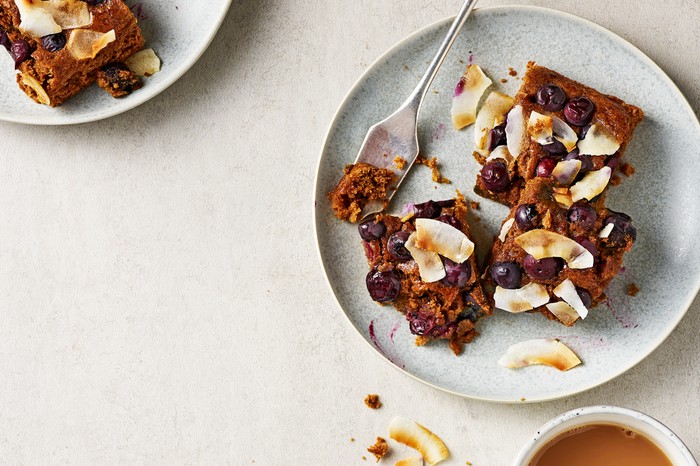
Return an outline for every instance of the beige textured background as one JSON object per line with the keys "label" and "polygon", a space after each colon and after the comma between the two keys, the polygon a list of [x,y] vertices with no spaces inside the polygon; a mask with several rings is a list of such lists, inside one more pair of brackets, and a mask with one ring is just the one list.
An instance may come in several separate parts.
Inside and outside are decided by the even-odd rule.
{"label": "beige textured background", "polygon": [[[364,464],[360,458],[376,435],[386,435],[387,422],[395,414],[416,418],[442,436],[454,454],[450,465],[506,466],[536,427],[563,411],[589,404],[615,404],[643,410],[667,423],[700,456],[700,303],[696,301],[673,335],[645,362],[611,383],[572,399],[536,405],[506,406],[469,401],[435,391],[398,373],[376,357],[344,319],[325,284],[316,255],[310,216],[313,176],[326,128],[347,90],[375,58],[412,31],[456,12],[460,0],[238,0],[208,52],[184,78],[159,97],[136,110],[107,121],[70,128],[34,128],[0,123],[0,402],[0,464],[184,464],[337,465]],[[657,62],[681,88],[697,113],[700,109],[700,3],[696,0],[544,1],[520,2],[558,8],[598,22],[632,42]],[[364,407],[361,400],[368,391],[381,394],[385,407],[375,412]],[[481,6],[514,2],[483,0]]]}

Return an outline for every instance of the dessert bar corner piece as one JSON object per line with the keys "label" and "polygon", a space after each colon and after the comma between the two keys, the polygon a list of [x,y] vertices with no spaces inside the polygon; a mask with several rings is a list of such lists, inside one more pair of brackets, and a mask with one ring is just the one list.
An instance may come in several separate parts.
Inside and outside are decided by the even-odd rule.
{"label": "dessert bar corner piece", "polygon": [[447,339],[454,354],[460,354],[463,344],[468,343],[476,336],[475,323],[483,315],[492,313],[491,306],[482,287],[466,216],[467,206],[464,198],[460,194],[454,199],[408,206],[406,215],[402,218],[385,214],[379,214],[360,223],[359,228],[370,270],[366,278],[366,285],[371,298],[382,304],[391,304],[407,318],[411,333],[416,335],[416,344],[421,346],[434,339]]}
{"label": "dessert bar corner piece", "polygon": [[[0,41],[11,54],[18,72],[17,81],[21,89],[36,102],[54,107],[59,105],[94,82],[101,68],[110,65],[123,62],[143,48],[144,41],[135,17],[123,0],[51,0],[47,1],[27,0],[0,0]],[[116,73],[121,75],[118,85],[109,85],[116,97],[139,87],[134,76],[128,76],[124,73]]]}
{"label": "dessert bar corner piece", "polygon": [[494,295],[495,307],[513,313],[537,311],[568,326],[587,316],[588,310],[605,300],[605,289],[621,269],[624,254],[630,250],[636,238],[636,231],[629,216],[607,209],[600,198],[592,202],[583,200],[570,205],[563,204],[557,200],[557,184],[549,178],[535,178],[527,183],[517,206],[513,207],[493,245],[487,272],[491,284],[497,288]]}
{"label": "dessert bar corner piece", "polygon": [[599,172],[597,176],[610,178],[614,175],[635,128],[643,118],[643,111],[613,96],[603,94],[553,71],[530,62],[523,78],[523,83],[512,104],[504,106],[508,100],[495,92],[488,96],[481,110],[489,118],[477,116],[475,157],[483,166],[476,179],[475,192],[482,196],[512,207],[516,205],[527,182],[535,177],[550,177],[557,163],[570,160],[569,171],[576,165],[576,174],[564,185],[568,187],[593,172]]}
{"label": "dessert bar corner piece", "polygon": [[327,195],[334,213],[339,219],[355,223],[362,218],[362,211],[369,202],[376,201],[382,201],[385,209],[388,203],[386,199],[389,191],[397,178],[394,172],[389,169],[376,167],[362,162],[354,165],[347,165],[344,169],[344,175],[334,190]]}

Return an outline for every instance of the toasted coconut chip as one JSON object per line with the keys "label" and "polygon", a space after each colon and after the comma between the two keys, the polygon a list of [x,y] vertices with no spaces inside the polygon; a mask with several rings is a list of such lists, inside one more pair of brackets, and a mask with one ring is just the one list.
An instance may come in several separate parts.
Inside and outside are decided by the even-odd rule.
{"label": "toasted coconut chip", "polygon": [[580,364],[581,361],[572,350],[558,340],[554,339],[535,339],[515,344],[509,347],[506,353],[499,361],[500,365],[510,368],[519,368],[532,365],[548,365],[556,368],[561,371],[566,371]]}
{"label": "toasted coconut chip", "polygon": [[37,100],[42,104],[46,105],[50,105],[50,98],[45,90],[39,82],[34,78],[28,75],[22,74],[21,77],[22,83],[34,90],[37,95]]}
{"label": "toasted coconut chip", "polygon": [[604,191],[610,180],[612,173],[612,169],[606,166],[598,170],[589,172],[584,177],[584,178],[572,186],[570,190],[573,202],[576,202],[583,199],[590,200],[592,199]]}
{"label": "toasted coconut chip", "polygon": [[411,458],[407,458],[397,461],[394,466],[422,466],[424,465],[423,458],[421,457],[409,457]]}
{"label": "toasted coconut chip", "polygon": [[576,147],[578,141],[578,137],[572,128],[562,120],[553,114],[551,117],[552,121],[552,129],[554,138],[563,144],[569,153]]}
{"label": "toasted coconut chip", "polygon": [[419,451],[424,459],[429,465],[433,466],[446,459],[450,456],[449,451],[441,439],[424,427],[414,421],[400,417],[394,417],[390,423],[389,428],[390,437],[393,439]]}
{"label": "toasted coconut chip", "polygon": [[549,116],[541,114],[535,111],[532,111],[529,118],[528,125],[528,133],[532,139],[542,145],[547,145],[553,143],[553,135],[552,118]]}
{"label": "toasted coconut chip", "polygon": [[414,260],[418,266],[421,278],[425,283],[430,283],[438,281],[445,277],[446,274],[443,263],[439,256],[436,252],[428,251],[417,247],[415,243],[418,234],[414,231],[409,237],[405,244],[406,249],[410,252]]}
{"label": "toasted coconut chip", "polygon": [[552,196],[556,202],[568,209],[570,207],[573,205],[573,202],[568,188],[554,188],[553,191]]}
{"label": "toasted coconut chip", "polygon": [[545,286],[537,283],[533,282],[518,289],[507,289],[497,286],[494,295],[495,307],[511,313],[519,313],[527,311],[543,305],[549,302],[550,298]]}
{"label": "toasted coconut chip", "polygon": [[492,81],[486,76],[478,65],[469,65],[456,87],[452,101],[452,105],[451,112],[453,124],[456,129],[461,129],[475,122],[477,106],[485,90],[491,85]]}
{"label": "toasted coconut chip", "polygon": [[512,108],[508,114],[506,128],[507,147],[512,156],[517,159],[524,147],[526,134],[526,126],[522,106],[517,105]]}
{"label": "toasted coconut chip", "polygon": [[35,0],[14,0],[20,14],[21,22],[19,26],[20,31],[31,37],[36,38],[58,33],[62,31],[61,27],[54,19],[50,12],[44,7],[43,2],[38,2]]}
{"label": "toasted coconut chip", "polygon": [[574,180],[578,174],[582,165],[582,161],[575,159],[571,160],[565,160],[558,162],[552,172],[552,175],[557,182],[561,185],[566,186],[570,185]]}
{"label": "toasted coconut chip", "polygon": [[113,29],[106,33],[84,29],[74,29],[71,33],[66,46],[73,57],[79,60],[95,58],[96,55],[110,43],[116,41],[116,36]]}
{"label": "toasted coconut chip", "polygon": [[487,158],[485,162],[488,162],[499,158],[505,160],[509,166],[513,164],[515,160],[508,150],[507,146],[502,145],[496,147]]}
{"label": "toasted coconut chip", "polygon": [[502,226],[498,237],[501,242],[504,242],[514,222],[514,218],[513,218],[506,220]]}
{"label": "toasted coconut chip", "polygon": [[47,2],[42,2],[42,7],[49,11],[56,23],[64,29],[72,29],[88,27],[92,24],[92,17],[88,9],[87,2],[80,0],[50,0]]}
{"label": "toasted coconut chip", "polygon": [[474,250],[474,243],[460,230],[452,226],[437,220],[422,218],[415,220],[416,232],[415,247],[437,253],[457,263],[462,263],[470,258]]}
{"label": "toasted coconut chip", "polygon": [[529,254],[538,260],[550,257],[558,257],[564,259],[567,263],[568,267],[572,269],[584,269],[592,267],[594,262],[594,257],[587,249],[575,241],[560,234],[542,229],[533,229],[519,236],[515,239],[515,243],[521,247]]}
{"label": "toasted coconut chip", "polygon": [[617,152],[620,148],[620,144],[611,133],[609,133],[605,127],[593,124],[586,134],[585,138],[578,143],[579,154],[591,155],[593,156],[600,155],[611,155]]}
{"label": "toasted coconut chip", "polygon": [[488,95],[477,115],[476,119],[474,135],[475,135],[475,144],[478,151],[487,150],[489,132],[496,126],[502,123],[506,114],[513,106],[513,98],[495,91]]}
{"label": "toasted coconut chip", "polygon": [[600,232],[598,236],[598,237],[603,239],[607,239],[613,230],[614,228],[614,224],[610,223],[605,226]]}
{"label": "toasted coconut chip", "polygon": [[560,301],[558,302],[550,303],[546,305],[547,309],[563,324],[567,326],[571,326],[579,319],[579,315],[574,308],[565,302]]}
{"label": "toasted coconut chip", "polygon": [[588,314],[588,310],[581,299],[577,292],[576,286],[574,284],[570,279],[566,279],[553,289],[553,293],[574,308],[582,320],[586,318]]}
{"label": "toasted coconut chip", "polygon": [[160,71],[161,65],[160,60],[152,49],[148,48],[140,51],[126,59],[125,63],[130,70],[138,76],[143,77],[148,77]]}

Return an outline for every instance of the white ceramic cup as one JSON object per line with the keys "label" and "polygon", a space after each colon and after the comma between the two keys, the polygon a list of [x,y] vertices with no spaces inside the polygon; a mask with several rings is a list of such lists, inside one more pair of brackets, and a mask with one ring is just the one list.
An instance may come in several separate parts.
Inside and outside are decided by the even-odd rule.
{"label": "white ceramic cup", "polygon": [[696,460],[682,441],[669,429],[658,421],[640,412],[624,408],[608,406],[594,406],[582,408],[567,412],[550,421],[539,429],[537,433],[521,450],[514,461],[512,466],[527,466],[539,450],[548,442],[558,435],[580,426],[594,424],[613,424],[625,426],[651,440],[665,453],[674,466],[698,466]]}

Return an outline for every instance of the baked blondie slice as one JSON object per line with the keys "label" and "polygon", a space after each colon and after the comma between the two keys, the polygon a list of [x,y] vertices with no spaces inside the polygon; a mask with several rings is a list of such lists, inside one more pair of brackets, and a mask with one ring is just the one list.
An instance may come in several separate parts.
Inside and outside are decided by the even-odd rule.
{"label": "baked blondie slice", "polygon": [[[136,19],[127,5],[121,0],[0,0],[0,40],[12,55],[18,72],[17,81],[21,89],[30,97],[39,103],[54,107],[59,105],[95,81],[99,72],[103,67],[124,61],[143,48],[144,41]],[[114,83],[122,83],[120,91],[128,91],[139,87],[130,71],[122,70],[120,78],[108,84],[104,78],[102,84],[114,88]],[[131,80],[131,88],[122,84]],[[122,96],[125,92],[113,93]]]}
{"label": "baked blondie slice", "polygon": [[[514,99],[512,108],[505,114],[496,114],[491,118],[477,118],[477,122],[487,120],[487,125],[476,128],[477,150],[473,155],[483,166],[477,177],[475,188],[477,194],[509,206],[516,205],[527,182],[538,176],[549,176],[556,163],[563,160],[577,160],[581,162],[578,179],[592,171],[605,170],[612,177],[620,165],[620,161],[636,127],[643,118],[643,111],[613,96],[606,95],[530,61],[523,79],[523,84]],[[494,93],[487,100],[481,111],[509,108],[509,97]],[[490,99],[495,105],[488,105]]]}
{"label": "baked blondie slice", "polygon": [[455,199],[437,202],[431,201],[410,207],[409,212],[403,217],[381,214],[360,223],[359,228],[370,270],[366,278],[367,289],[372,299],[382,304],[391,304],[407,318],[410,330],[416,337],[416,344],[422,346],[431,340],[446,339],[454,354],[460,354],[463,344],[468,343],[478,334],[475,328],[476,321],[484,315],[492,313],[492,308],[483,290],[466,217],[467,205],[463,197],[459,194]]}
{"label": "baked blondie slice", "polygon": [[335,189],[327,194],[334,214],[340,219],[355,223],[362,218],[362,211],[367,204],[374,201],[381,202],[385,209],[388,204],[386,198],[391,187],[397,178],[395,173],[389,169],[376,167],[370,164],[361,162],[353,165],[347,165],[344,169],[344,174]]}
{"label": "baked blondie slice", "polygon": [[495,286],[495,307],[514,313],[535,310],[570,327],[579,318],[585,318],[589,310],[605,299],[605,290],[610,282],[621,270],[624,254],[630,250],[636,238],[636,231],[629,216],[606,209],[602,197],[572,203],[563,202],[559,195],[562,190],[553,179],[539,177],[527,182],[517,206],[513,207],[493,245],[486,273],[491,284]]}

